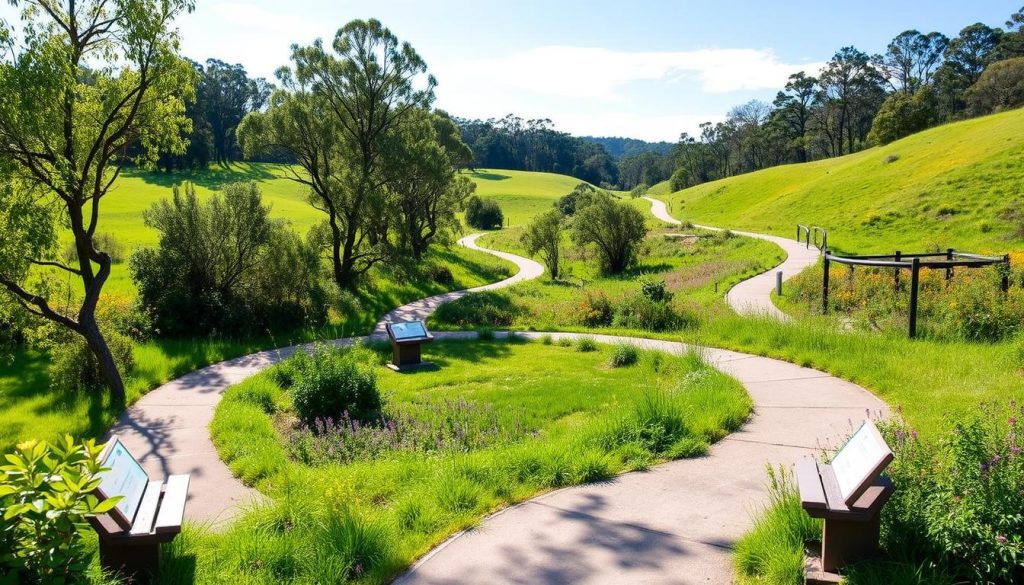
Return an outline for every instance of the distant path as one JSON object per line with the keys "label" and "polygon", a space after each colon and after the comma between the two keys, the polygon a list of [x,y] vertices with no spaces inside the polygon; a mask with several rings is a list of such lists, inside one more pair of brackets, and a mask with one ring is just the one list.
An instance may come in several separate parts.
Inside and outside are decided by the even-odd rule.
{"label": "distant path", "polygon": [[[730,289],[726,295],[727,303],[738,313],[744,315],[768,315],[781,320],[789,318],[775,306],[771,299],[771,293],[775,286],[776,272],[782,271],[784,281],[792,278],[806,268],[817,263],[821,251],[813,246],[809,248],[797,241],[775,236],[732,230],[735,234],[769,241],[781,247],[787,253],[787,258],[779,265],[765,272],[741,282]],[[651,212],[658,219],[667,223],[678,225],[683,223],[668,213],[665,202],[649,197],[643,197],[651,203]],[[717,227],[695,225],[695,227],[716,231],[722,231]]]}
{"label": "distant path", "polygon": [[[153,478],[163,478],[170,474],[192,474],[186,517],[190,520],[218,524],[234,516],[240,507],[262,497],[258,492],[241,483],[220,459],[208,430],[218,403],[225,389],[294,354],[299,346],[264,351],[214,364],[185,375],[150,391],[124,412],[110,432],[119,436]],[[383,317],[374,330],[374,335],[383,335],[385,322],[394,320],[424,319],[441,304],[461,297],[471,292],[505,287],[540,276],[544,270],[543,266],[532,260],[479,247],[475,241],[483,234],[475,234],[460,239],[459,244],[475,250],[484,251],[512,262],[520,269],[515,275],[502,281],[470,289],[437,295],[399,307]],[[347,345],[351,338],[334,342]]]}

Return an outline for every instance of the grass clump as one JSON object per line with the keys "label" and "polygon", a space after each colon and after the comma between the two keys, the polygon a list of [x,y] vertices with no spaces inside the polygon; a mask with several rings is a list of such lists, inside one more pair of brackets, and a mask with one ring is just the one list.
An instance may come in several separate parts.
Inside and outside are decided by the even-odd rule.
{"label": "grass clump", "polygon": [[618,344],[613,349],[609,364],[611,367],[626,367],[636,364],[639,358],[639,351],[634,345],[628,344]]}
{"label": "grass clump", "polygon": [[597,351],[598,345],[596,341],[591,337],[584,336],[576,339],[575,346],[576,351],[584,353]]}

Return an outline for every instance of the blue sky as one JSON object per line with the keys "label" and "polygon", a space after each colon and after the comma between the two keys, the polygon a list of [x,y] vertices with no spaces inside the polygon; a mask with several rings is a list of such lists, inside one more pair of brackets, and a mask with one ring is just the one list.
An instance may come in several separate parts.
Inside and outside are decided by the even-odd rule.
{"label": "blue sky", "polygon": [[955,35],[963,26],[977,21],[1000,27],[1024,0],[943,0],[777,1],[607,1],[367,0],[198,0],[196,11],[179,19],[184,54],[199,61],[211,57],[243,64],[253,74],[270,77],[275,69],[288,61],[290,43],[330,38],[348,19],[377,17],[400,38],[413,44],[439,81],[437,106],[463,117],[499,117],[508,113],[552,119],[558,128],[576,134],[623,135],[652,140],[676,140],[681,131],[693,131],[702,120],[721,120],[730,108],[753,98],[771,100],[793,71],[814,71],[840,47],[851,44],[869,53],[881,52],[892,37],[909,28]]}

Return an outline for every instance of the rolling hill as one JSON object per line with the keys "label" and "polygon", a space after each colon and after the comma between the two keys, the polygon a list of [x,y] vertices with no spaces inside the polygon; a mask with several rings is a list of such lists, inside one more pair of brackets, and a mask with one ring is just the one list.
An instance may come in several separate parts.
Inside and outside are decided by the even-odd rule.
{"label": "rolling hill", "polygon": [[899,249],[906,252],[951,247],[967,251],[1000,252],[1024,247],[1024,109],[932,128],[891,144],[834,159],[777,167],[717,181],[669,194],[665,183],[653,187],[650,193],[669,202],[675,217],[709,225],[794,237],[796,223],[819,225],[829,230],[830,247],[849,253],[884,253]]}

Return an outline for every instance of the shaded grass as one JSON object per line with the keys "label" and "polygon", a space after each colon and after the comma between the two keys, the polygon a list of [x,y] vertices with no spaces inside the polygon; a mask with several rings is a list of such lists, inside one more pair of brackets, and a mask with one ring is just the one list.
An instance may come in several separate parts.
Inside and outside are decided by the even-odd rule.
{"label": "shaded grass", "polygon": [[[196,563],[196,582],[211,582],[228,577],[246,582],[268,582],[276,579],[312,582],[324,574],[316,565],[337,566],[332,583],[359,575],[360,564],[364,582],[384,582],[453,532],[472,525],[489,512],[556,487],[606,479],[618,472],[641,468],[665,459],[702,453],[707,445],[747,419],[752,404],[739,384],[706,365],[698,356],[677,357],[642,351],[637,364],[629,368],[611,368],[606,365],[614,348],[601,346],[595,352],[579,353],[574,348],[513,341],[443,341],[427,346],[424,357],[440,367],[408,374],[382,373],[381,387],[392,403],[412,405],[453,398],[504,408],[521,408],[523,424],[532,434],[522,440],[462,453],[394,453],[387,457],[341,465],[304,466],[288,460],[274,421],[287,411],[287,396],[264,373],[230,389],[220,404],[211,431],[221,455],[240,476],[275,498],[272,504],[247,514],[243,522],[223,534],[202,536],[173,551],[168,565]],[[363,529],[346,529],[344,538],[305,527],[320,524],[336,508],[361,521]],[[647,444],[623,429],[660,428],[664,442]],[[362,553],[335,552],[325,538],[366,543]]]}

